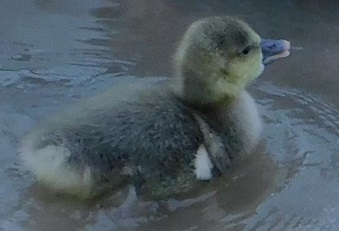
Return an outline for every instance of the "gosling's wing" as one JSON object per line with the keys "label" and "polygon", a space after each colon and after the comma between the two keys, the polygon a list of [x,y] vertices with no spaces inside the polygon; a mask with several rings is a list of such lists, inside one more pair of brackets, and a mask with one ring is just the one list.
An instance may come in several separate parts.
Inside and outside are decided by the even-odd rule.
{"label": "gosling's wing", "polygon": [[[91,141],[86,143],[91,151],[87,152],[90,155],[99,150],[106,155],[110,163],[118,164],[123,162],[131,172],[135,185],[144,185],[155,194],[163,194],[183,191],[192,185],[196,178],[195,171],[195,161],[196,155],[200,146],[203,142],[203,136],[197,123],[191,113],[184,108],[170,102],[153,104],[134,104],[125,105],[111,112],[111,117],[105,116],[97,123],[94,130],[98,131],[97,135],[92,136]],[[98,158],[98,154],[91,158]]]}
{"label": "gosling's wing", "polygon": [[103,138],[102,143],[110,143],[111,147],[126,155],[134,155],[138,158],[143,155],[147,155],[150,158],[161,158],[172,153],[183,152],[196,152],[199,146],[203,141],[202,134],[199,127],[196,122],[194,116],[185,108],[172,102],[162,102],[154,104],[128,104],[111,111],[111,116],[105,115],[96,125],[101,134],[97,134]]}
{"label": "gosling's wing", "polygon": [[203,134],[204,140],[204,144],[208,153],[210,158],[211,158],[212,162],[218,171],[225,175],[230,167],[233,158],[232,156],[232,152],[234,148],[230,148],[230,145],[235,145],[232,138],[232,134],[222,134],[218,133],[203,119],[199,115],[195,114],[196,121],[198,122],[200,129]]}

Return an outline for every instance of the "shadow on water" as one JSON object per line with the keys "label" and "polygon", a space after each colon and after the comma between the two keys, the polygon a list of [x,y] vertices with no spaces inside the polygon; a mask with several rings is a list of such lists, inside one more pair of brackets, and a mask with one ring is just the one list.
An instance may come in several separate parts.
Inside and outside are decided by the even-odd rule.
{"label": "shadow on water", "polygon": [[[337,16],[339,5],[336,1],[305,0],[275,1],[197,1],[141,0],[111,1],[24,1],[4,2],[0,10],[0,28],[6,32],[0,39],[0,147],[1,151],[0,160],[0,230],[96,230],[100,231],[115,230],[337,230],[339,226],[338,216],[339,186],[339,151],[338,86],[339,20]],[[32,176],[23,169],[16,156],[18,143],[23,135],[42,117],[82,98],[98,93],[110,86],[139,81],[138,77],[170,76],[172,54],[181,35],[192,21],[202,17],[227,13],[247,20],[264,37],[283,37],[293,42],[294,50],[291,56],[270,66],[263,75],[250,89],[258,104],[264,123],[263,141],[254,155],[234,165],[227,177],[209,183],[188,194],[161,201],[139,200],[133,208],[125,197],[127,189],[122,189],[102,198],[86,202],[54,194],[36,183]]]}

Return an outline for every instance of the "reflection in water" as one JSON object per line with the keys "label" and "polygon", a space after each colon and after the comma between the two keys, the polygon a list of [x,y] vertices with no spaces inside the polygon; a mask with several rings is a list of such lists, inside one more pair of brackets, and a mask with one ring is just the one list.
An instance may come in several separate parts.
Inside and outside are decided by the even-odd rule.
{"label": "reflection in water", "polygon": [[[62,1],[15,0],[3,2],[0,11],[0,27],[3,33],[0,39],[0,150],[0,181],[0,230],[134,230],[338,230],[339,187],[338,178],[339,153],[338,84],[338,59],[339,47],[337,26],[339,22],[337,15],[339,4],[335,1],[303,1],[299,0],[281,1],[190,1],[169,1],[129,0],[116,2],[110,1]],[[192,21],[205,16],[224,13],[236,15],[249,21],[263,36],[288,38],[297,47],[304,47],[288,58],[269,67],[257,84],[250,89],[258,102],[265,125],[264,139],[255,154],[232,168],[228,177],[214,181],[192,193],[161,201],[138,201],[133,208],[125,200],[126,188],[98,200],[84,202],[51,193],[34,182],[31,175],[22,168],[15,155],[17,143],[28,129],[33,126],[37,119],[81,98],[101,91],[109,85],[137,81],[131,74],[139,76],[170,76],[172,52],[179,37]]]}

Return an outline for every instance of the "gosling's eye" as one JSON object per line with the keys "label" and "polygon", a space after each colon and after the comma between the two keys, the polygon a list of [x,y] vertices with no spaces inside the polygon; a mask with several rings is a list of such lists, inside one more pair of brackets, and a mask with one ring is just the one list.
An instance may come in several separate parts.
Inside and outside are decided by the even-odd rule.
{"label": "gosling's eye", "polygon": [[246,55],[249,54],[250,50],[251,52],[251,48],[249,46],[245,48],[241,53],[242,55]]}

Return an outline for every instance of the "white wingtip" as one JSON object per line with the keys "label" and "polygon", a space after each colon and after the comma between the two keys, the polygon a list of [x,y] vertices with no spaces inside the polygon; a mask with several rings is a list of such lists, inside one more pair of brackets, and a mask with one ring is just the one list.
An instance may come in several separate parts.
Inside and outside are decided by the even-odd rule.
{"label": "white wingtip", "polygon": [[197,179],[200,180],[210,180],[212,177],[212,171],[213,165],[210,159],[206,149],[204,145],[200,145],[200,146],[196,154],[195,165],[195,174]]}

